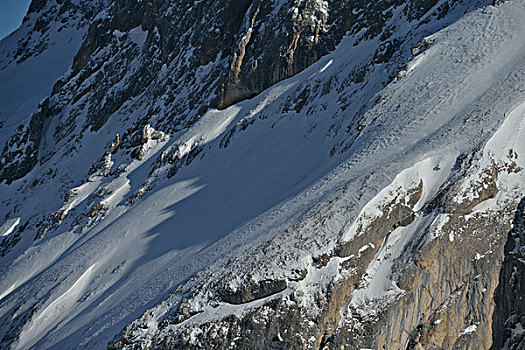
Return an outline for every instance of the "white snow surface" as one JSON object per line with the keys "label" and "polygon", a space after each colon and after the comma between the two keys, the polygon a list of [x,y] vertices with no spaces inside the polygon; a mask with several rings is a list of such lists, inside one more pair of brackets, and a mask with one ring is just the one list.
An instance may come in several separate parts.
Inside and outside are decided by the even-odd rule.
{"label": "white snow surface", "polygon": [[[384,88],[376,105],[362,116],[367,126],[345,154],[328,157],[331,141],[327,136],[334,108],[312,116],[278,113],[282,104],[299,84],[311,81],[327,81],[349,70],[362,47],[355,48],[348,37],[334,51],[303,72],[272,87],[252,99],[238,103],[222,111],[209,110],[199,122],[185,132],[149,141],[144,159],[125,164],[124,171],[113,177],[95,173],[87,180],[77,163],[92,161],[92,154],[104,154],[100,134],[113,139],[120,121],[117,117],[97,133],[88,133],[74,158],[52,158],[61,168],[58,178],[67,182],[74,196],[67,201],[57,195],[59,187],[53,183],[42,184],[27,200],[16,189],[33,180],[47,169],[40,164],[25,178],[10,185],[0,184],[0,199],[19,198],[22,204],[17,216],[4,218],[12,208],[2,208],[1,236],[7,236],[19,225],[36,215],[51,215],[61,210],[67,214],[63,222],[49,226],[49,234],[38,240],[26,237],[0,261],[0,315],[3,320],[20,317],[34,310],[23,324],[14,349],[41,348],[103,349],[122,328],[149,309],[156,311],[145,332],[154,335],[160,318],[169,311],[172,292],[201,270],[211,277],[230,257],[248,261],[258,256],[262,244],[283,240],[277,251],[285,256],[298,242],[285,236],[285,229],[301,222],[347,187],[346,195],[356,205],[350,219],[337,215],[324,224],[319,240],[329,242],[323,249],[330,249],[338,239],[349,240],[373,218],[381,214],[380,207],[396,195],[423,184],[423,195],[414,210],[422,209],[447,179],[458,155],[483,145],[483,162],[507,161],[510,148],[517,154],[516,165],[525,167],[525,92],[517,87],[525,87],[525,4],[521,1],[512,1],[496,7],[491,6],[472,12],[431,37],[432,45],[412,61],[408,74]],[[10,116],[0,134],[4,135],[35,110],[38,102],[50,92],[54,81],[68,69],[82,34],[65,31],[60,33],[69,39],[54,38],[63,45],[58,63],[47,63],[57,52],[46,53],[19,65],[11,65],[0,73],[0,97],[13,104],[0,105],[1,117]],[[389,280],[393,260],[421,227],[442,225],[447,219],[418,217],[410,226],[397,228],[388,239],[388,243],[368,268],[370,278],[352,296],[352,305],[402,292]],[[311,266],[311,257],[322,248],[296,249],[297,258],[287,267],[275,262],[270,275],[286,276],[288,268],[308,267],[307,278],[283,291],[304,290],[306,300],[313,287],[338,278],[339,257],[319,271]],[[197,146],[205,148],[206,154],[168,180],[162,173],[148,174],[159,155],[175,150],[181,158]],[[503,204],[505,199],[523,193],[525,181],[521,172],[499,179],[500,193],[493,201]],[[205,305],[199,319],[213,318],[261,304],[263,300],[242,307],[223,305],[216,310]],[[255,118],[256,122],[241,133],[235,133],[228,148],[218,147],[221,140],[237,123]],[[135,43],[142,47],[146,35],[139,27],[129,33]],[[54,69],[40,70],[36,85],[25,89],[36,68],[46,64]],[[106,213],[88,218],[93,202],[102,203]],[[118,154],[107,158],[109,168],[123,161]],[[334,92],[311,103],[324,103],[338,97]],[[83,213],[87,224],[75,226],[73,219]],[[132,206],[126,202],[141,190],[144,194]],[[1,47],[15,44],[6,38]],[[254,270],[254,275],[263,278],[263,272]],[[321,11],[326,3],[319,0]]]}
{"label": "white snow surface", "polygon": [[472,333],[476,331],[477,329],[477,325],[473,324],[465,328],[458,336],[458,338],[464,335]]}
{"label": "white snow surface", "polygon": [[7,236],[11,234],[19,223],[20,223],[20,218],[18,217],[19,218],[15,218],[7,220],[1,227],[0,225],[0,236]]}

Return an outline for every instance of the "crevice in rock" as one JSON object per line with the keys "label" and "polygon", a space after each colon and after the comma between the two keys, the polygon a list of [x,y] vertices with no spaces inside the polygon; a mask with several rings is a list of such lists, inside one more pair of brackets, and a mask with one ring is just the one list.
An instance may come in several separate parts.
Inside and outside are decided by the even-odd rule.
{"label": "crevice in rock", "polygon": [[525,332],[522,327],[525,323],[525,203],[525,197],[523,197],[520,202],[515,213],[512,229],[509,233],[504,252],[504,260],[500,271],[499,280],[499,284],[494,294],[494,299],[496,304],[493,316],[493,343],[491,349],[500,349],[505,348],[511,350],[525,349]]}

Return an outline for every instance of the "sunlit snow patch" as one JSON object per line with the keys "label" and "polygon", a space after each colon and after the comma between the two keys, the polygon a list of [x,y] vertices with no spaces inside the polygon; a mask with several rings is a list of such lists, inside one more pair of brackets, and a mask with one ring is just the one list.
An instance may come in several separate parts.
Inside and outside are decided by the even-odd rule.
{"label": "sunlit snow patch", "polygon": [[0,236],[5,237],[3,236],[7,236],[13,232],[16,227],[20,222],[20,218],[14,218],[16,219],[11,219],[5,222],[0,228]]}

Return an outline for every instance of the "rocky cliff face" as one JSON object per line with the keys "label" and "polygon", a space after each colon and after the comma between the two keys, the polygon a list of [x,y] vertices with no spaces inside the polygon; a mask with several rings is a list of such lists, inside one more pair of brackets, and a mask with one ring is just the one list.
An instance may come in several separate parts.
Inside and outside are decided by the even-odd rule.
{"label": "rocky cliff face", "polygon": [[524,183],[525,48],[523,44],[525,8],[519,0],[491,5],[492,1],[227,0],[223,1],[112,1],[34,0],[21,28],[0,44],[0,140],[3,151],[0,160],[0,260],[0,348],[148,348],[193,349],[211,348],[342,349],[519,349],[522,343],[521,260]]}
{"label": "rocky cliff face", "polygon": [[[270,86],[303,70],[335,48],[345,34],[354,37],[354,46],[365,40],[377,42],[371,56],[348,78],[346,83],[363,83],[369,69],[368,64],[386,64],[384,83],[392,80],[407,53],[400,49],[406,44],[413,45],[416,38],[408,33],[396,33],[406,20],[427,22],[445,19],[449,11],[457,5],[437,1],[382,1],[372,4],[359,1],[307,1],[223,1],[212,4],[190,1],[174,4],[165,1],[97,2],[33,2],[29,13],[38,18],[30,34],[43,38],[73,23],[87,32],[69,71],[56,82],[49,100],[34,117],[37,127],[22,124],[4,147],[2,158],[4,164],[0,179],[10,182],[26,175],[37,162],[42,125],[38,124],[39,116],[51,110],[50,118],[58,119],[54,132],[54,141],[71,147],[86,130],[99,130],[111,116],[130,114],[125,105],[136,99],[133,109],[144,109],[144,116],[137,123],[149,123],[159,130],[176,132],[192,125],[210,108],[222,109],[242,100],[255,96]],[[46,48],[45,39],[35,42],[23,39],[14,58],[20,62]],[[299,110],[311,93],[306,87],[297,97],[295,109]],[[41,154],[40,158],[49,158],[50,154]],[[56,28],[61,21],[67,24]]]}
{"label": "rocky cliff face", "polygon": [[512,228],[508,235],[504,250],[504,258],[499,277],[499,283],[495,293],[495,310],[493,318],[493,341],[492,349],[500,349],[505,347],[508,349],[519,349],[525,346],[525,341],[522,326],[524,312],[523,297],[523,253],[524,217],[525,199],[522,199],[517,207],[512,224]]}

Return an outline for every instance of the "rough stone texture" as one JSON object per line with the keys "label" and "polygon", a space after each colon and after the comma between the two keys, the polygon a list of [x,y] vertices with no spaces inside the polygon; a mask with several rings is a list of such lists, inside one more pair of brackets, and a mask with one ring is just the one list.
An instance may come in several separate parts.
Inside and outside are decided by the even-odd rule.
{"label": "rough stone texture", "polygon": [[241,289],[234,291],[225,287],[220,293],[220,298],[227,303],[236,304],[241,304],[250,302],[259,299],[267,297],[280,292],[286,289],[286,281],[282,280],[265,280],[259,282],[251,281],[247,283],[244,283]]}
{"label": "rough stone texture", "polygon": [[[496,240],[495,249],[501,249],[502,243],[500,234],[491,228],[498,225],[496,220],[485,222],[481,221],[476,223],[480,230],[474,240],[466,239],[450,243],[448,237],[443,237],[426,246],[418,259],[403,275],[398,285],[408,293],[388,311],[377,342],[378,349],[397,349],[405,346],[409,349],[469,349],[475,347],[479,349],[489,349],[492,343],[490,316],[494,308],[493,293],[497,284],[499,262],[497,253],[490,257],[481,261],[475,260],[476,252],[483,251],[487,240]],[[472,335],[460,337],[460,333],[470,325],[477,325],[477,331]]]}
{"label": "rough stone texture", "polygon": [[[70,71],[55,83],[48,107],[54,111],[47,118],[59,119],[54,134],[55,142],[64,144],[63,148],[69,148],[88,129],[96,131],[102,128],[110,118],[128,114],[132,110],[143,110],[142,124],[148,123],[161,132],[179,131],[193,124],[210,108],[225,108],[236,102],[252,97],[270,86],[303,70],[334,49],[344,35],[355,35],[355,44],[378,37],[379,45],[369,64],[386,64],[397,69],[402,59],[399,51],[403,43],[390,37],[397,28],[388,26],[396,10],[403,6],[402,15],[407,20],[417,20],[425,16],[427,21],[444,17],[452,5],[445,3],[437,7],[438,0],[418,1],[387,0],[372,3],[360,0],[328,1],[307,0],[299,1],[224,0],[213,2],[178,1],[176,5],[166,1],[98,1],[86,3],[63,0],[56,4],[46,1],[33,1],[30,10],[41,17],[34,29],[45,38],[51,22],[66,17],[82,17],[81,24],[88,27],[86,37],[75,57]],[[24,60],[42,51],[47,45],[44,38],[37,48],[29,47],[29,41],[20,44],[17,60]],[[23,169],[7,173],[1,178],[10,182],[24,176],[35,165],[30,160]],[[310,91],[300,90],[293,107],[298,113],[306,102]],[[366,65],[347,82],[363,83],[368,70]],[[5,150],[3,154],[7,165],[13,158]],[[35,154],[34,158],[47,159],[49,154]],[[384,78],[388,81],[395,78],[395,73]]]}
{"label": "rough stone texture", "polygon": [[[505,171],[522,171],[508,166],[489,166],[483,169],[471,168],[475,154],[468,157],[460,156],[456,162],[456,173],[429,202],[416,212],[412,209],[421,198],[423,183],[400,193],[382,207],[383,214],[365,226],[358,228],[358,234],[348,241],[339,243],[332,251],[313,259],[315,269],[325,274],[330,272],[329,266],[340,258],[339,273],[343,278],[333,280],[315,294],[313,304],[304,305],[304,297],[299,291],[276,294],[283,287],[264,294],[268,299],[261,305],[249,307],[246,312],[200,322],[194,320],[201,311],[193,308],[195,297],[210,286],[200,285],[194,294],[185,296],[177,312],[166,317],[159,325],[160,331],[154,338],[152,348],[181,349],[215,348],[220,349],[327,349],[496,349],[508,339],[513,349],[520,349],[524,338],[521,330],[523,269],[519,247],[523,247],[523,215],[524,199],[519,203],[507,203],[504,208],[486,215],[473,212],[473,207],[498,195],[498,173]],[[434,218],[438,215],[448,215],[448,221],[438,229],[428,224],[418,227],[415,237],[409,241],[393,265],[393,278],[402,292],[393,299],[376,300],[356,308],[348,304],[354,291],[360,288],[366,279],[366,268],[389,243],[388,237],[397,228],[415,224],[417,218]],[[274,284],[264,280],[259,286],[248,279],[239,286],[230,301],[224,298],[224,287],[214,287],[218,292],[209,294],[207,303],[216,307],[223,301],[247,305],[257,299],[252,290],[260,290],[262,284]],[[136,345],[137,328],[141,325],[135,321],[110,343],[109,349],[129,349]],[[473,171],[480,180],[471,190],[478,195],[467,201],[456,201],[452,199],[463,191],[462,178]],[[310,270],[289,281],[303,281]],[[510,231],[508,240],[505,233]]]}
{"label": "rough stone texture", "polygon": [[[350,295],[360,283],[368,265],[380,248],[383,241],[396,227],[409,225],[413,219],[412,207],[418,202],[422,193],[422,182],[406,194],[401,194],[385,205],[383,218],[374,221],[364,231],[349,242],[341,243],[332,252],[314,259],[317,267],[322,270],[332,258],[347,258],[341,268],[350,272],[347,279],[332,283],[317,296],[316,302],[319,309],[317,313],[312,313],[310,309],[300,304],[301,295],[295,293],[274,299],[260,307],[255,308],[242,317],[233,315],[217,321],[203,323],[197,330],[191,326],[183,328],[174,335],[165,335],[156,340],[159,348],[174,349],[191,349],[214,348],[221,349],[236,348],[279,349],[320,348],[332,344],[352,344],[356,346],[362,342],[353,335],[342,339],[336,337],[337,327],[341,319],[340,311],[347,302]],[[282,291],[286,286],[285,281],[263,281],[256,285],[249,278],[236,292],[230,292],[225,299],[225,287],[219,282],[218,298],[229,303],[244,304]],[[134,345],[134,328],[137,324],[132,324],[111,342],[108,348],[115,349],[127,348]],[[191,310],[189,304],[183,301],[186,306],[178,308],[178,312],[163,321],[163,327],[187,321],[200,312]],[[372,248],[362,251],[361,249],[366,243]],[[305,274],[301,274],[297,280],[305,279]],[[198,334],[197,341],[193,335]]]}
{"label": "rough stone texture", "polygon": [[38,151],[40,144],[42,130],[46,119],[51,113],[48,104],[49,100],[47,98],[40,106],[38,112],[34,113],[30,120],[29,127],[23,127],[22,125],[17,129],[17,133],[10,137],[5,146],[0,161],[0,182],[6,181],[8,184],[15,180],[24,176],[38,163]]}
{"label": "rough stone texture", "polygon": [[499,284],[494,295],[496,304],[493,316],[493,345],[491,349],[501,349],[505,344],[508,349],[516,350],[525,348],[525,333],[522,326],[525,322],[525,221],[525,198],[523,198],[518,206],[514,217],[512,230],[509,233],[504,252],[505,256],[499,277]]}

